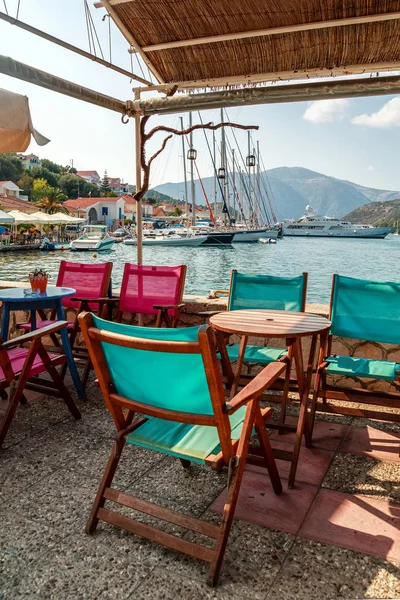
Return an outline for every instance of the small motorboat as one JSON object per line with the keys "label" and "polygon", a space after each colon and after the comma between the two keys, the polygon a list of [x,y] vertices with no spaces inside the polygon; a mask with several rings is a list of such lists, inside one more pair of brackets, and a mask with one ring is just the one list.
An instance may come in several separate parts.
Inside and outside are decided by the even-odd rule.
{"label": "small motorboat", "polygon": [[268,244],[276,244],[276,239],[272,238],[259,238],[258,241],[259,243]]}
{"label": "small motorboat", "polygon": [[153,237],[148,236],[144,237],[142,242],[144,246],[171,246],[194,247],[198,247],[202,245],[207,240],[207,236],[190,236],[184,237],[176,235],[169,235],[165,236],[157,235]]}
{"label": "small motorboat", "polygon": [[39,250],[44,251],[62,251],[66,250],[70,248],[70,244],[69,242],[65,242],[55,243],[50,241],[49,238],[45,237],[42,241],[39,247]]}
{"label": "small motorboat", "polygon": [[88,225],[84,227],[82,235],[78,238],[70,243],[70,250],[75,251],[105,251],[110,250],[116,241],[108,234],[107,226],[103,225]]}

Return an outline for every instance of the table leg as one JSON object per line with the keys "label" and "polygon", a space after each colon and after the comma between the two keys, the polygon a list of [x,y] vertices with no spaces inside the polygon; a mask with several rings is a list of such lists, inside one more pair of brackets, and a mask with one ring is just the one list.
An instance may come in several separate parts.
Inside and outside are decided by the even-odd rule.
{"label": "table leg", "polygon": [[2,318],[1,325],[1,337],[2,341],[7,341],[8,337],[9,327],[10,312],[9,307],[7,302],[3,302]]}
{"label": "table leg", "polygon": [[292,489],[294,485],[302,438],[304,433],[307,448],[311,445],[310,427],[307,414],[308,398],[310,389],[313,365],[314,362],[318,336],[313,336],[312,338],[306,374],[304,373],[303,366],[301,338],[297,338],[294,342],[293,347],[293,351],[299,390],[300,404],[300,409],[292,461],[289,477],[288,487]]}
{"label": "table leg", "polygon": [[36,330],[37,326],[36,314],[36,310],[32,310],[31,313],[30,323],[31,325],[31,331],[32,331]]}
{"label": "table leg", "polygon": [[[67,358],[67,362],[74,385],[80,399],[84,399],[84,390],[80,380],[79,376],[73,356],[68,334],[67,328],[62,328],[60,331],[60,335],[64,351]],[[61,300],[57,300],[56,305],[56,311],[57,319],[61,320],[65,320],[65,313],[62,304]]]}
{"label": "table leg", "polygon": [[226,339],[229,339],[229,336],[220,331],[216,330],[215,331],[218,349],[220,353],[222,370],[223,374],[226,378],[228,386],[231,387],[233,382],[233,374],[232,367],[226,348]]}
{"label": "table leg", "polygon": [[240,341],[238,357],[232,385],[230,395],[230,400],[236,395],[240,378],[244,360],[246,348],[247,346],[248,336],[242,336]]}

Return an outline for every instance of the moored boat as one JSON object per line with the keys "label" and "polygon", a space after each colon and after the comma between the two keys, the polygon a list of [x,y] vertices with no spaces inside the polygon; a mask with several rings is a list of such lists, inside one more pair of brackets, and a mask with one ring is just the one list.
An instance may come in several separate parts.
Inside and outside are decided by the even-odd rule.
{"label": "moored boat", "polygon": [[70,250],[75,251],[104,251],[109,250],[113,247],[115,240],[108,233],[107,227],[102,225],[88,225],[84,227],[82,235],[78,238],[70,243]]}

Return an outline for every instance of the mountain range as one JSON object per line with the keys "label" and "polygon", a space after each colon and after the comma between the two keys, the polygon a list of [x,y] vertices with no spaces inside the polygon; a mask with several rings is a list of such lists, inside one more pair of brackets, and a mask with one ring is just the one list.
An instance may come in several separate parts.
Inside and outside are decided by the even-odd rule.
{"label": "mountain range", "polygon": [[[383,202],[400,198],[400,191],[384,190],[366,187],[349,181],[339,179],[300,167],[280,167],[265,171],[272,193],[272,201],[277,206],[278,219],[297,219],[304,215],[306,206],[310,205],[318,214],[338,217],[342,217],[361,206],[373,202]],[[176,199],[183,199],[184,182],[174,183],[170,182],[156,186],[152,189]],[[205,191],[211,202],[213,192],[213,177],[207,177],[202,180]],[[206,204],[199,180],[195,180],[195,190],[196,204]]]}

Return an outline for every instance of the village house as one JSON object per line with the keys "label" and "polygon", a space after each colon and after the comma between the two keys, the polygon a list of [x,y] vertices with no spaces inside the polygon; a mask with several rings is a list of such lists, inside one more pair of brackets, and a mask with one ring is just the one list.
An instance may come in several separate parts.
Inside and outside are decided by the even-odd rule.
{"label": "village house", "polygon": [[80,198],[72,200],[67,200],[64,205],[72,215],[87,219],[88,223],[93,224],[103,224],[111,226],[125,218],[125,203],[124,199],[121,195],[120,197]]}
{"label": "village house", "polygon": [[99,176],[98,172],[93,170],[91,171],[77,171],[76,175],[95,185],[100,186],[101,182],[100,176]]}
{"label": "village house", "polygon": [[10,196],[17,197],[15,198],[20,198],[20,194],[21,190],[16,184],[11,181],[0,181],[0,194],[4,194]]}
{"label": "village house", "polygon": [[40,158],[33,154],[24,155],[20,154],[22,155],[18,155],[25,169],[29,170],[29,171],[36,167],[41,167],[42,164]]}
{"label": "village house", "polygon": [[13,210],[18,210],[27,214],[37,212],[38,208],[33,204],[26,199],[19,198],[8,194],[4,194],[0,192],[0,209],[6,212]]}
{"label": "village house", "polygon": [[109,184],[109,186],[111,190],[119,195],[121,195],[129,193],[129,184],[121,182],[121,178],[108,178]]}

